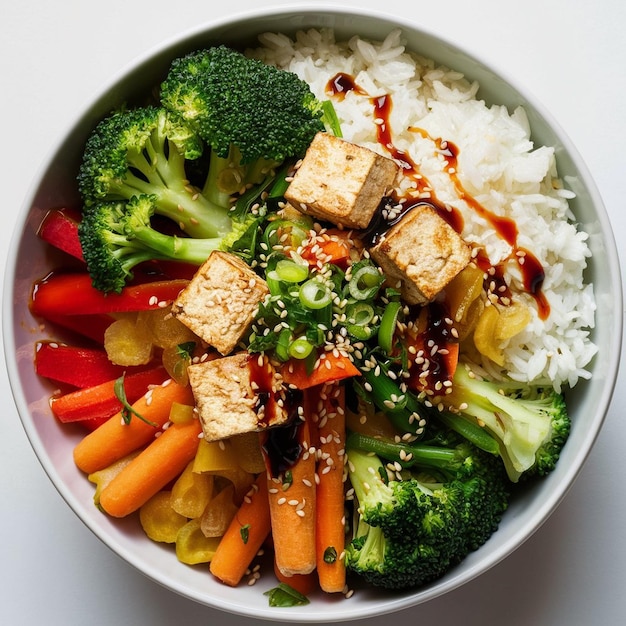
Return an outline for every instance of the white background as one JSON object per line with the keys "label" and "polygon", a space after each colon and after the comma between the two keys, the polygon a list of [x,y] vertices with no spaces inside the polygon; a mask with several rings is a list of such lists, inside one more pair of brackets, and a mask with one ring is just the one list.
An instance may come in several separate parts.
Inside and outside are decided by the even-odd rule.
{"label": "white background", "polygon": [[[572,139],[591,170],[609,212],[619,244],[624,269],[626,217],[624,188],[626,137],[626,6],[623,0],[526,0],[514,3],[503,0],[384,0],[341,3],[383,9],[439,33],[512,75],[548,108]],[[0,245],[4,255],[10,240],[14,217],[41,162],[60,134],[106,82],[138,55],[196,24],[268,3],[275,6],[288,3],[244,0],[229,3],[200,0],[107,0],[103,4],[81,0],[22,0],[10,3],[3,0],[0,10],[0,179],[2,218]],[[362,621],[372,626],[403,620],[407,623],[527,626],[611,626],[626,623],[626,418],[626,374],[622,371],[604,428],[578,480],[557,510],[536,534],[506,560],[464,587],[404,613]],[[0,625],[33,625],[186,624],[250,625],[264,622],[223,614],[179,597],[143,577],[98,541],[65,504],[41,468],[22,429],[2,367],[0,403]]]}

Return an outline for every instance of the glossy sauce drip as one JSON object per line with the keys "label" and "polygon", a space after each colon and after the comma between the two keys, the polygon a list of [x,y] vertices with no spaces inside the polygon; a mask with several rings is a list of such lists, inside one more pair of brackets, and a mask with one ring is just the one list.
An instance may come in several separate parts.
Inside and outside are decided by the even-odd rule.
{"label": "glossy sauce drip", "polygon": [[[452,335],[452,325],[446,322],[449,317],[449,312],[444,302],[435,300],[426,306],[427,318],[426,327],[422,334],[424,345],[444,347],[449,344],[459,341]],[[437,382],[451,380],[453,373],[450,369],[450,361],[445,354],[435,351],[428,355],[428,367],[426,371],[420,372],[418,387],[427,390],[437,390]]]}
{"label": "glossy sauce drip", "polygon": [[[254,408],[257,414],[259,425],[267,427],[263,434],[262,445],[267,465],[273,476],[276,477],[291,467],[298,458],[301,452],[301,444],[299,436],[299,427],[301,420],[297,418],[298,408],[302,401],[302,393],[297,390],[280,386],[278,393],[274,388],[273,374],[271,369],[264,360],[260,363],[257,355],[250,355],[248,359],[248,367],[250,374],[250,382],[255,389],[256,401]],[[281,411],[287,411],[288,421],[285,425],[271,427],[276,418],[280,399],[282,406]]]}
{"label": "glossy sauce drip", "polygon": [[521,248],[517,245],[518,230],[515,221],[505,216],[499,216],[490,211],[469,194],[465,190],[457,175],[458,149],[453,143],[439,140],[433,140],[446,160],[448,165],[447,172],[451,179],[460,198],[464,200],[474,211],[492,226],[500,238],[506,241],[513,249],[509,258],[516,261],[522,275],[522,280],[525,290],[535,299],[540,319],[546,319],[550,311],[549,304],[542,291],[542,285],[545,278],[545,272],[540,262],[529,250]]}
{"label": "glossy sauce drip", "polygon": [[[535,299],[540,319],[546,319],[550,311],[550,306],[542,290],[545,273],[538,259],[528,250],[518,247],[517,242],[518,230],[515,221],[505,216],[499,216],[490,211],[465,190],[457,174],[458,148],[450,142],[430,137],[426,131],[417,127],[409,127],[410,131],[418,133],[423,137],[433,142],[438,152],[447,162],[446,172],[450,178],[459,197],[480,216],[491,224],[497,234],[513,248],[510,258],[517,262],[521,272],[524,289]],[[402,168],[404,174],[412,179],[420,196],[428,196],[427,202],[460,234],[463,228],[463,218],[458,211],[437,201],[429,182],[420,174],[418,166],[407,153],[395,147],[389,122],[392,105],[391,97],[387,95],[370,98],[373,107],[376,124],[377,141],[388,151],[390,155]],[[348,90],[362,95],[368,95],[357,85],[352,77],[342,73],[337,75],[327,83],[327,94],[343,97]],[[496,277],[502,281],[503,288],[498,293],[511,295],[504,280],[503,267],[498,267],[493,269],[485,267],[486,256],[482,265],[487,274],[487,280],[491,283]],[[400,200],[404,206],[401,216],[412,207],[425,202],[425,197],[418,198],[404,198]],[[376,228],[378,237],[383,231],[383,221],[378,218]]]}
{"label": "glossy sauce drip", "polygon": [[267,429],[263,434],[262,440],[262,448],[268,471],[273,478],[277,478],[289,470],[299,458],[303,449],[301,433],[303,422],[297,418],[287,424]]}

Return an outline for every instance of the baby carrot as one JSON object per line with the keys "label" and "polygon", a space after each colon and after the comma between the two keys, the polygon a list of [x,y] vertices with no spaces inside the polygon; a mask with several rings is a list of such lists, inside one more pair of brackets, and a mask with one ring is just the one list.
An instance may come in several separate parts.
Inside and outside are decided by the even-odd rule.
{"label": "baby carrot", "polygon": [[291,576],[287,576],[282,573],[274,560],[274,571],[277,581],[288,585],[303,595],[307,596],[318,588],[318,582],[317,573],[313,571],[307,574],[296,574]]}
{"label": "baby carrot", "polygon": [[240,581],[264,542],[270,534],[270,517],[266,475],[262,472],[257,478],[252,488],[245,497],[239,509],[222,538],[210,563],[210,571],[214,576],[227,585],[236,586]]}
{"label": "baby carrot", "polygon": [[[272,535],[275,554],[276,566],[284,575],[307,574],[314,570],[316,565],[315,548],[315,515],[316,499],[315,476],[315,454],[309,451],[311,441],[309,423],[305,420],[298,424],[296,433],[301,447],[300,454],[290,468],[282,472],[278,476],[267,473]],[[271,459],[266,457],[267,466],[271,467]],[[266,430],[262,436],[271,436]]]}
{"label": "baby carrot", "polygon": [[154,387],[132,405],[134,409],[147,420],[156,424],[156,427],[132,415],[129,424],[123,422],[121,412],[116,414],[82,439],[74,449],[74,460],[78,468],[88,474],[102,469],[150,442],[168,419],[172,403],[193,404],[193,395],[190,387],[183,387],[169,379],[162,384]]}
{"label": "baby carrot", "polygon": [[201,425],[198,419],[193,419],[186,422],[171,425],[156,438],[115,477],[100,493],[100,507],[113,517],[123,517],[137,510],[159,491],[179,475],[194,458],[200,441]]}
{"label": "baby carrot", "polygon": [[336,384],[323,386],[319,393],[316,413],[318,433],[318,474],[316,517],[316,555],[318,576],[321,589],[328,593],[342,592],[346,582],[346,569],[343,555],[345,544],[344,471],[346,426],[345,409],[345,396],[343,387]]}

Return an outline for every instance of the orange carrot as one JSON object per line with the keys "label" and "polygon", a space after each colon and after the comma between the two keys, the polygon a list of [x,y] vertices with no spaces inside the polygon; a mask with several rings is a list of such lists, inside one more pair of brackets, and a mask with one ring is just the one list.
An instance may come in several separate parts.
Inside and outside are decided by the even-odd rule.
{"label": "orange carrot", "polygon": [[305,361],[300,359],[292,359],[283,366],[281,373],[285,382],[303,390],[311,387],[360,375],[360,372],[349,357],[341,354],[333,354],[333,352],[325,352],[320,357],[319,362],[313,370],[309,374]]}
{"label": "orange carrot", "polygon": [[344,480],[345,443],[346,435],[345,394],[343,386],[335,384],[314,390],[313,397],[318,398],[316,411],[318,434],[318,472],[316,519],[316,547],[317,571],[321,589],[328,593],[342,592],[346,583],[346,569],[343,555],[345,543]]}
{"label": "orange carrot", "polygon": [[133,415],[127,425],[123,422],[121,412],[116,414],[81,440],[74,449],[74,460],[78,468],[89,474],[109,466],[114,462],[149,443],[168,419],[172,403],[190,404],[194,402],[191,387],[183,387],[168,379],[164,384],[154,387],[132,405],[134,409],[147,420],[156,424],[156,428]]}
{"label": "orange carrot", "polygon": [[[310,442],[310,428],[307,421],[301,421],[294,426],[295,433],[294,437],[300,446],[300,452],[297,458],[288,469],[277,474],[269,470],[272,466],[271,455],[267,453],[267,447],[263,446],[268,471],[267,475],[272,535],[277,568],[285,575],[307,574],[313,571],[316,565],[315,548],[315,516],[316,498],[315,475],[315,454],[309,452]],[[269,430],[261,433],[262,443],[273,434]]]}
{"label": "orange carrot", "polygon": [[[451,381],[458,365],[459,357],[459,344],[457,340],[444,341],[438,340],[439,350],[433,354],[427,345],[428,339],[428,332],[426,331],[413,335],[407,334],[407,342],[412,353],[419,355],[420,353],[427,354],[430,362],[430,370],[439,372],[435,380],[447,380]],[[422,391],[434,382],[427,377],[424,379],[420,378],[421,369],[418,368],[411,377],[409,386]]]}
{"label": "orange carrot", "polygon": [[278,582],[285,583],[300,593],[306,596],[313,592],[318,586],[317,572],[313,571],[307,574],[296,574],[291,576],[287,576],[281,572],[274,560],[274,572]]}
{"label": "orange carrot", "polygon": [[239,509],[222,538],[210,563],[210,572],[221,581],[230,586],[238,585],[250,564],[269,535],[271,527],[267,486],[267,479],[265,473],[260,473],[253,486],[244,499]]}
{"label": "orange carrot", "polygon": [[197,418],[184,422],[171,425],[156,438],[115,477],[100,493],[100,507],[113,517],[124,517],[136,511],[160,490],[177,477],[194,458],[200,441],[201,425]]}
{"label": "orange carrot", "polygon": [[352,239],[352,232],[338,229],[328,229],[324,233],[319,235],[312,240],[310,244],[305,246],[300,253],[303,259],[307,261],[311,266],[318,266],[329,263],[344,267],[350,258],[350,252],[354,247],[354,243]]}

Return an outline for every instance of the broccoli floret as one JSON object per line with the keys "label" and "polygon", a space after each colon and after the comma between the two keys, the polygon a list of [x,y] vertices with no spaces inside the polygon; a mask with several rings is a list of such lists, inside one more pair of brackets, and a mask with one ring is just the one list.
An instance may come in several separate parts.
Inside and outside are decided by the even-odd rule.
{"label": "broccoli floret", "polygon": [[160,91],[162,106],[182,116],[197,132],[219,158],[240,162],[242,180],[256,179],[262,169],[283,162],[286,158],[302,156],[316,133],[325,130],[323,119],[324,107],[311,91],[309,86],[294,73],[282,70],[221,45],[193,52],[174,61]]}
{"label": "broccoli floret", "polygon": [[222,236],[230,232],[232,226],[229,214],[230,205],[227,201],[219,204],[207,198],[190,185],[186,169],[187,162],[198,158],[202,152],[202,142],[195,132],[178,116],[159,107],[149,106],[114,112],[99,123],[87,140],[78,177],[79,190],[86,208],[102,200],[128,200],[137,195],[152,195],[154,199],[156,213],[172,220],[190,237],[209,238]]}
{"label": "broccoli floret", "polygon": [[151,195],[138,195],[127,201],[102,201],[89,207],[78,226],[78,231],[84,258],[89,269],[94,287],[105,292],[119,292],[132,275],[132,269],[140,263],[151,260],[178,260],[200,265],[214,249],[228,247],[228,242],[237,237],[245,226],[245,222],[236,223],[228,236],[203,239],[163,234],[150,224],[155,211],[155,197]]}
{"label": "broccoli floret", "polygon": [[457,435],[451,434],[450,441],[458,442],[456,447],[445,448],[437,445],[396,443],[351,432],[347,441],[349,477],[355,493],[357,506],[354,536],[346,548],[346,565],[373,585],[396,589],[420,586],[436,579],[486,541],[497,528],[502,514],[508,505],[508,479],[498,458],[477,449]]}
{"label": "broccoli floret", "polygon": [[446,402],[458,412],[459,417],[473,421],[489,431],[498,442],[500,455],[511,481],[515,482],[535,476],[544,476],[553,470],[569,435],[571,423],[563,395],[551,387],[534,385],[509,380],[494,382],[480,378],[464,365],[459,365],[455,373],[451,392],[446,397]]}

